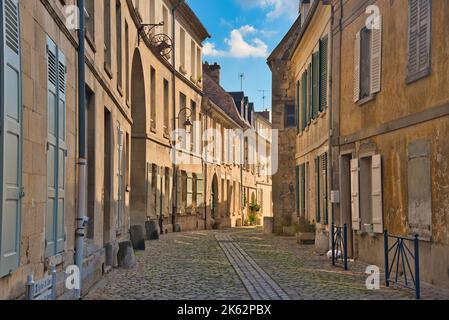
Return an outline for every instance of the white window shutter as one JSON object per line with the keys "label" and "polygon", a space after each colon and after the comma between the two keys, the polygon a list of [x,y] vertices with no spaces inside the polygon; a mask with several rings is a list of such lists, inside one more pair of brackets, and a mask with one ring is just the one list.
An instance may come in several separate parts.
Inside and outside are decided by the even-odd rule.
{"label": "white window shutter", "polygon": [[381,80],[382,58],[382,16],[380,15],[376,18],[374,26],[371,33],[371,89],[370,87],[371,94],[377,93],[381,91]]}
{"label": "white window shutter", "polygon": [[360,66],[361,44],[361,36],[359,31],[356,35],[354,46],[354,102],[358,102],[360,98]]}
{"label": "white window shutter", "polygon": [[374,233],[383,233],[383,213],[382,190],[382,159],[381,155],[376,155],[372,157],[372,209],[373,217]]}
{"label": "white window shutter", "polygon": [[351,204],[352,226],[352,230],[360,230],[361,224],[360,213],[359,206],[360,208],[359,197],[359,160],[354,158],[351,162]]}

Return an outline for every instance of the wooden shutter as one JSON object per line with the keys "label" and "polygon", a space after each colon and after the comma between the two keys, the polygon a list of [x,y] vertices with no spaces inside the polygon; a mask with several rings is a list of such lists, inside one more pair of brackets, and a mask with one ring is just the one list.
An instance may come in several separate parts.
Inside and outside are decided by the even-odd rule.
{"label": "wooden shutter", "polygon": [[308,87],[307,80],[307,71],[305,71],[302,76],[302,80],[301,82],[302,84],[301,89],[302,87],[301,102],[301,129],[304,130],[307,126],[307,85]]}
{"label": "wooden shutter", "polygon": [[123,200],[124,202],[123,195],[123,164],[122,166],[123,158],[123,131],[119,123],[117,129],[117,212],[116,220],[117,227],[122,227],[123,209]]}
{"label": "wooden shutter", "polygon": [[304,164],[302,164],[300,168],[301,178],[301,188],[300,186],[301,192],[301,198],[300,203],[301,209],[300,207],[301,216],[305,216],[305,206],[306,188],[306,178],[305,180],[306,172],[306,165]]}
{"label": "wooden shutter", "polygon": [[328,86],[328,36],[326,36],[320,40],[320,86],[319,84],[320,90],[320,95],[319,112],[323,111],[327,106]]}
{"label": "wooden shutter", "polygon": [[297,215],[299,218],[300,214],[300,166],[296,166],[296,207]]}
{"label": "wooden shutter", "polygon": [[360,66],[361,44],[361,34],[359,31],[356,35],[354,46],[354,102],[358,102],[360,98]]}
{"label": "wooden shutter", "polygon": [[58,104],[57,111],[58,143],[58,184],[57,182],[58,190],[58,198],[57,215],[56,219],[57,223],[56,232],[56,247],[57,253],[63,252],[65,244],[65,230],[64,226],[65,220],[65,197],[66,199],[65,184],[66,167],[65,165],[67,153],[66,134],[66,66],[65,57],[62,52],[58,49]]}
{"label": "wooden shutter", "polygon": [[153,205],[154,201],[151,200],[154,199],[154,193],[152,192],[153,184],[153,175],[155,174],[153,171],[153,165],[149,163],[147,163],[147,170],[146,168],[147,173],[146,184],[147,184],[146,189],[146,212],[148,217],[152,216],[153,210]]}
{"label": "wooden shutter", "polygon": [[382,190],[382,158],[379,154],[372,157],[372,208],[374,231],[376,233],[383,233],[383,213]]}
{"label": "wooden shutter", "polygon": [[295,118],[297,129],[297,131],[298,135],[301,131],[301,100],[300,95],[301,91],[300,90],[301,84],[299,80],[298,79],[296,86],[296,107]]}
{"label": "wooden shutter", "polygon": [[409,0],[409,23],[408,28],[409,28],[408,51],[408,68],[407,82],[411,82],[429,74],[430,70],[431,56],[431,21],[432,11],[431,0]]}
{"label": "wooden shutter", "polygon": [[55,232],[57,206],[58,206],[57,200],[58,186],[57,188],[58,178],[57,174],[58,150],[57,106],[58,86],[57,48],[55,44],[51,39],[47,38],[47,203],[46,226],[45,232],[46,236],[46,242],[45,255],[48,256],[55,254],[56,248],[56,230]]}
{"label": "wooden shutter", "polygon": [[371,78],[370,85],[370,93],[373,94],[380,92],[381,88],[382,51],[382,16],[379,15],[376,19],[376,23],[371,31],[371,70],[370,74]]}
{"label": "wooden shutter", "polygon": [[352,226],[352,230],[360,230],[361,224],[359,208],[360,207],[359,198],[359,159],[353,159],[350,164],[351,170],[351,204]]}
{"label": "wooden shutter", "polygon": [[199,174],[197,175],[196,188],[196,197],[197,207],[201,207],[204,206],[204,181],[203,174]]}
{"label": "wooden shutter", "polygon": [[1,80],[2,88],[0,88],[1,97],[0,132],[0,155],[3,159],[0,169],[0,180],[2,184],[0,191],[0,277],[4,276],[13,272],[18,268],[20,255],[21,206],[22,186],[22,106],[20,54],[20,36],[18,0],[4,0],[0,5],[1,37],[2,51]]}
{"label": "wooden shutter", "polygon": [[312,75],[312,118],[315,119],[317,118],[319,109],[320,91],[319,85],[320,77],[320,61],[319,52],[317,52],[313,54],[312,59],[312,70],[313,68]]}
{"label": "wooden shutter", "polygon": [[155,186],[155,193],[154,191],[155,197],[155,201],[156,215],[158,218],[161,214],[163,210],[162,209],[161,196],[162,198],[162,187],[161,174],[162,168],[157,166],[156,165]]}
{"label": "wooden shutter", "polygon": [[307,97],[307,124],[310,124],[312,117],[312,72],[312,64],[309,64],[309,66],[307,72],[307,78],[308,76],[307,83],[307,88],[308,92]]}
{"label": "wooden shutter", "polygon": [[190,209],[192,208],[193,202],[193,174],[189,172],[187,173],[186,188],[187,188],[186,191],[187,198],[186,199],[186,207]]}
{"label": "wooden shutter", "polygon": [[322,186],[321,190],[322,194],[322,204],[324,219],[324,224],[328,224],[329,219],[328,218],[328,165],[328,155],[329,154],[325,153],[321,156],[321,164],[322,182]]}
{"label": "wooden shutter", "polygon": [[320,178],[320,159],[318,156],[315,160],[315,179],[316,183],[315,188],[316,210],[316,222],[319,223],[321,222],[321,205]]}

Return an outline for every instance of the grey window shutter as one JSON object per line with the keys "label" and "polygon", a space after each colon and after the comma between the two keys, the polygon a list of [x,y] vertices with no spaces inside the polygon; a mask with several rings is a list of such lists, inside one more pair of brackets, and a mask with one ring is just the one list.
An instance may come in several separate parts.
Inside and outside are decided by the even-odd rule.
{"label": "grey window shutter", "polygon": [[431,21],[432,11],[431,0],[409,0],[409,16],[408,25],[409,30],[408,47],[407,84],[414,81],[430,74],[431,64]]}
{"label": "grey window shutter", "polygon": [[312,70],[313,68],[312,75],[312,119],[316,119],[318,115],[319,105],[319,99],[320,101],[319,94],[320,96],[319,87],[320,69],[319,52],[317,52],[313,54],[312,59]]}
{"label": "grey window shutter", "polygon": [[10,274],[18,268],[20,257],[21,201],[22,193],[22,112],[21,74],[20,61],[20,44],[19,9],[18,0],[5,0],[0,3],[0,17],[1,25],[0,36],[2,44],[2,51],[1,80],[1,103],[2,107],[0,117],[0,156],[4,158],[1,162],[0,173],[1,186],[0,193],[0,277]]}
{"label": "grey window shutter", "polygon": [[296,119],[297,133],[299,134],[301,131],[301,100],[300,96],[301,90],[300,91],[301,85],[301,83],[298,79],[296,86],[296,110],[295,115],[296,113],[295,121]]}
{"label": "grey window shutter", "polygon": [[306,128],[307,124],[307,71],[305,71],[302,76],[301,84],[302,82],[301,91],[302,89],[301,98],[301,129],[303,130]]}
{"label": "grey window shutter", "polygon": [[58,137],[58,117],[57,113],[58,109],[58,73],[57,50],[56,44],[49,38],[47,38],[47,209],[45,235],[46,241],[45,255],[48,257],[56,254],[56,226],[57,222],[56,218],[58,210]]}
{"label": "grey window shutter", "polygon": [[312,82],[312,64],[309,64],[308,70],[307,73],[308,80],[307,81],[308,86],[307,103],[307,123],[308,125],[311,121],[313,112],[312,111],[312,87],[313,89]]}
{"label": "grey window shutter", "polygon": [[354,102],[358,102],[360,98],[360,69],[361,69],[360,65],[361,45],[361,34],[359,31],[356,35],[354,46]]}
{"label": "grey window shutter", "polygon": [[65,245],[65,206],[66,202],[65,199],[66,195],[65,188],[65,175],[66,168],[65,163],[67,153],[66,136],[66,66],[65,57],[62,52],[58,49],[58,96],[57,119],[58,135],[58,161],[57,159],[58,167],[58,198],[57,215],[56,219],[57,223],[56,232],[56,247],[57,253],[63,252]]}
{"label": "grey window shutter", "polygon": [[296,166],[296,206],[297,216],[300,216],[300,166]]}
{"label": "grey window shutter", "polygon": [[319,83],[320,91],[320,95],[319,112],[323,111],[327,106],[328,84],[328,36],[326,36],[320,40],[320,85]]}
{"label": "grey window shutter", "polygon": [[382,18],[380,15],[375,19],[379,19],[376,21],[376,25],[371,31],[371,70],[370,74],[371,78],[370,85],[370,93],[373,94],[377,93],[381,91],[381,82],[382,60]]}

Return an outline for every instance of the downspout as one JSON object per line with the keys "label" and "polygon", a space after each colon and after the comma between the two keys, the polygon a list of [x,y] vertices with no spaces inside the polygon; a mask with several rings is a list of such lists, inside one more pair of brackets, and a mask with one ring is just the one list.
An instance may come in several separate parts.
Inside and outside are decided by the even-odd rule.
{"label": "downspout", "polygon": [[[176,120],[177,116],[176,109],[176,28],[176,23],[175,15],[181,4],[185,2],[185,0],[179,0],[176,6],[173,7],[172,12],[172,51],[173,55],[172,60],[172,100],[173,122],[173,130],[176,130]],[[173,182],[172,197],[173,201],[172,206],[172,224],[173,232],[176,232],[176,225],[177,203],[178,199],[177,198],[177,178],[178,180],[177,174],[176,157],[177,153],[176,148],[173,153]],[[176,142],[175,140],[172,147],[175,148]]]}
{"label": "downspout", "polygon": [[79,288],[75,290],[75,299],[81,299],[81,293],[83,274],[84,228],[87,221],[85,216],[86,204],[86,167],[87,163],[86,154],[86,117],[85,102],[86,98],[85,93],[85,34],[84,0],[78,0],[79,23],[78,38],[79,45],[78,50],[78,120],[79,134],[78,169],[78,208],[76,222],[77,226],[75,236],[75,262],[79,270],[79,274],[80,278],[79,283]]}
{"label": "downspout", "polygon": [[[334,11],[334,6],[332,3],[331,8],[330,31],[329,44],[330,42],[330,58],[329,56],[330,64],[329,89],[330,93],[329,108],[329,129],[328,134],[329,132],[328,141],[329,149],[328,151],[329,155],[328,164],[327,162],[328,170],[328,175],[327,180],[328,178],[329,191],[333,190],[333,155],[332,148],[333,126],[333,33]],[[334,208],[333,204],[330,205],[331,213],[331,225],[335,224],[334,223]],[[329,201],[330,192],[327,197]],[[328,205],[329,208],[329,202]]]}

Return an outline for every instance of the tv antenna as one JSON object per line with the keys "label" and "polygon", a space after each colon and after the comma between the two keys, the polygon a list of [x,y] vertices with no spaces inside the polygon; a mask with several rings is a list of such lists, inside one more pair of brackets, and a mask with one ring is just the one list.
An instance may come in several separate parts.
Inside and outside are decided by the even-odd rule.
{"label": "tv antenna", "polygon": [[245,79],[245,75],[244,73],[240,73],[239,75],[241,86],[241,91],[243,91],[243,80]]}
{"label": "tv antenna", "polygon": [[267,97],[266,97],[265,93],[272,92],[269,90],[260,90],[258,91],[262,93],[263,106],[263,110],[265,110],[265,101]]}

